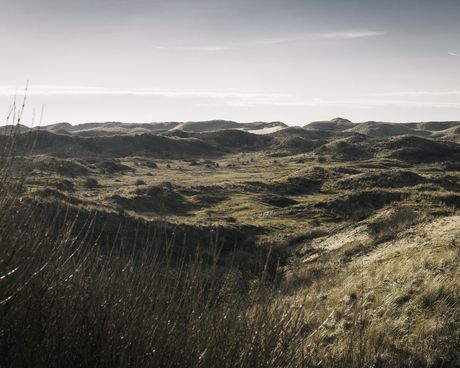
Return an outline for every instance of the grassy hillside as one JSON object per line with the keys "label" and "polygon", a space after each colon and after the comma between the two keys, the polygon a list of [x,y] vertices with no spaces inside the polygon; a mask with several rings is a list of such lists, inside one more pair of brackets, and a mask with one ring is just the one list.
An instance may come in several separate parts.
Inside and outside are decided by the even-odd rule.
{"label": "grassy hillside", "polygon": [[44,131],[0,136],[0,319],[0,367],[74,366],[267,367],[404,367],[409,366],[452,367],[460,365],[460,311],[459,307],[460,205],[460,145],[455,141],[412,136],[373,138],[358,136],[336,139],[307,139],[304,134],[259,136],[234,129],[203,133],[176,131],[166,133],[82,138]]}

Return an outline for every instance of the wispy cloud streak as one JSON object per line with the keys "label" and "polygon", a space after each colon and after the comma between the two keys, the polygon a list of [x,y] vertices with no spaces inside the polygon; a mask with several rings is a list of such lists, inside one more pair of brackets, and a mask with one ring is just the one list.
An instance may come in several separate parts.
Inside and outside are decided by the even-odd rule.
{"label": "wispy cloud streak", "polygon": [[[208,99],[235,100],[245,100],[259,102],[258,103],[290,99],[294,96],[290,94],[277,93],[260,91],[239,91],[235,92],[219,91],[200,91],[166,90],[142,88],[134,89],[115,89],[94,87],[76,86],[28,86],[27,95],[34,96],[59,96],[57,95],[66,96],[121,96],[125,95],[142,96],[148,96],[174,98],[199,98]],[[9,96],[14,96],[18,94],[18,89],[13,86],[0,86],[0,95]]]}
{"label": "wispy cloud streak", "polygon": [[348,107],[361,108],[365,109],[368,108],[389,106],[407,108],[451,108],[460,109],[460,102],[447,102],[425,101],[390,100],[366,99],[333,100],[326,100],[315,99],[311,100],[294,102],[278,102],[274,105],[283,106],[297,106],[320,107]]}
{"label": "wispy cloud streak", "polygon": [[156,46],[152,46],[152,48],[160,50],[174,50],[195,51],[219,51],[230,50],[236,48],[235,46],[214,45],[207,45],[209,46],[183,47],[170,47]]}
{"label": "wispy cloud streak", "polygon": [[460,109],[460,102],[417,101],[384,99],[334,99],[329,100],[316,98],[306,100],[298,99],[280,100],[282,99],[266,101],[250,99],[228,100],[215,100],[212,102],[200,104],[200,106],[222,106],[245,107],[270,106],[287,107],[327,107],[334,108],[341,107],[345,108],[368,109],[382,107],[419,108],[449,108]]}
{"label": "wispy cloud streak", "polygon": [[273,44],[293,42],[299,41],[314,40],[342,40],[358,38],[371,37],[381,36],[386,34],[386,32],[371,32],[368,31],[364,32],[328,32],[322,33],[304,34],[295,36],[287,37],[272,38],[266,39],[256,40],[250,43],[244,45],[258,45]]}
{"label": "wispy cloud streak", "polygon": [[381,36],[386,34],[386,32],[333,32],[331,33],[327,33],[319,34],[317,38],[320,39],[339,39],[337,40],[346,39],[361,38],[368,37],[372,37]]}
{"label": "wispy cloud streak", "polygon": [[386,34],[386,32],[377,31],[344,31],[342,32],[332,32],[316,33],[295,35],[291,36],[267,38],[265,39],[255,39],[251,41],[239,42],[227,44],[217,45],[192,46],[188,47],[180,46],[151,46],[155,49],[164,50],[215,51],[223,51],[254,46],[258,46],[278,44],[314,40],[342,40],[362,38],[382,36]]}
{"label": "wispy cloud streak", "polygon": [[[405,108],[449,108],[460,109],[460,102],[452,101],[418,100],[397,99],[399,97],[435,97],[460,96],[460,91],[449,91],[437,92],[423,91],[393,92],[373,94],[366,98],[348,99],[323,99],[317,98],[307,99],[291,94],[268,91],[215,91],[165,90],[144,88],[130,89],[117,89],[81,86],[28,86],[27,95],[34,96],[116,96],[147,96],[169,98],[189,98],[194,105],[201,106],[255,107],[260,106],[299,107],[339,107],[367,109],[368,108],[389,106]],[[7,96],[14,96],[21,92],[14,86],[0,86],[0,95]]]}
{"label": "wispy cloud streak", "polygon": [[402,91],[398,92],[392,92],[384,93],[372,94],[375,96],[391,96],[395,97],[402,96],[416,96],[414,97],[421,96],[456,96],[460,95],[460,91]]}
{"label": "wispy cloud streak", "polygon": [[454,56],[458,56],[456,57],[460,56],[460,55],[452,52],[448,52],[449,55]]}

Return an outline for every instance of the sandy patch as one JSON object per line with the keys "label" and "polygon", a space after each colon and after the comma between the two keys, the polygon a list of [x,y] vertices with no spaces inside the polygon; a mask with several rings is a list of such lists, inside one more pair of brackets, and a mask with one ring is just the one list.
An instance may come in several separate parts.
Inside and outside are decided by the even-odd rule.
{"label": "sandy patch", "polygon": [[249,133],[262,135],[266,134],[270,134],[276,132],[285,128],[286,127],[281,126],[277,125],[279,126],[268,127],[261,129],[244,129],[246,128],[238,129]]}
{"label": "sandy patch", "polygon": [[[359,258],[360,262],[371,262],[383,257],[390,251],[405,251],[417,247],[422,247],[428,244],[450,244],[460,238],[460,216],[447,216],[449,217],[435,218],[410,227],[398,233],[395,238],[377,245],[367,254]],[[351,242],[358,242],[367,243],[371,241],[369,236],[367,224],[356,224],[340,229],[335,233],[326,237],[316,239],[308,245],[318,250],[322,253],[338,249]],[[303,261],[310,261],[316,257],[314,255],[303,259]]]}
{"label": "sandy patch", "polygon": [[[448,245],[460,238],[460,216],[449,216],[440,218],[432,219],[420,224],[415,225],[399,233],[394,239],[380,244],[368,254],[360,259],[366,262],[371,262],[383,257],[390,251],[394,252],[401,251],[406,251],[413,248],[419,247],[423,247],[427,245],[444,244]],[[460,243],[456,245],[460,246]]]}

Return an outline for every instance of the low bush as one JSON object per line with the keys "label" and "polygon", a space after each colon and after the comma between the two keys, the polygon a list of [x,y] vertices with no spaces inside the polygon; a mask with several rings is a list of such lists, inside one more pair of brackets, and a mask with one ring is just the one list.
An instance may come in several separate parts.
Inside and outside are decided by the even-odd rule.
{"label": "low bush", "polygon": [[135,181],[134,185],[138,187],[142,185],[146,185],[145,181],[141,179],[139,179]]}
{"label": "low bush", "polygon": [[92,189],[98,186],[99,184],[97,180],[93,178],[89,178],[85,180],[84,185],[87,188]]}
{"label": "low bush", "polygon": [[158,167],[158,165],[154,162],[152,161],[148,161],[146,164],[147,167],[153,169],[157,169]]}
{"label": "low bush", "polygon": [[56,183],[56,188],[63,191],[73,191],[75,186],[74,185],[71,181],[65,179]]}

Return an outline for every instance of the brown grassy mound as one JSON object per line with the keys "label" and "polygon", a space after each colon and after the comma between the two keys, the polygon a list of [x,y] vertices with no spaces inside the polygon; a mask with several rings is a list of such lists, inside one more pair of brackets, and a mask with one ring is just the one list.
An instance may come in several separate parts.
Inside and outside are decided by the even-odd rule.
{"label": "brown grassy mound", "polygon": [[405,135],[414,135],[429,136],[431,133],[412,129],[404,124],[392,123],[387,123],[370,121],[364,123],[356,124],[356,126],[347,131],[352,132],[363,134],[369,137],[376,138],[392,137],[396,136]]}
{"label": "brown grassy mound", "polygon": [[149,134],[143,134],[134,136],[126,135],[120,135],[82,138],[83,137],[68,136],[55,134],[47,131],[37,131],[30,133],[23,133],[18,136],[18,150],[22,151],[29,141],[29,149],[32,149],[32,141],[34,144],[34,153],[48,154],[57,157],[92,157],[95,155],[103,157],[123,157],[137,155],[158,155],[169,154],[174,156],[183,155],[192,155],[196,156],[205,155],[214,155],[219,154],[219,150],[200,140],[195,138],[169,138],[164,136]]}
{"label": "brown grassy mound", "polygon": [[427,183],[428,179],[416,173],[410,171],[396,170],[385,170],[376,172],[360,174],[338,180],[334,184],[335,188],[357,190],[371,188],[396,188],[411,187],[420,184]]}
{"label": "brown grassy mound", "polygon": [[282,208],[297,204],[299,202],[293,199],[278,195],[272,195],[274,194],[268,195],[269,194],[261,196],[260,200],[263,202],[276,207],[280,207]]}
{"label": "brown grassy mound", "polygon": [[390,203],[402,201],[406,196],[406,194],[402,192],[393,192],[381,190],[371,190],[369,191],[356,192],[340,196],[339,198],[328,201],[315,203],[315,207],[324,209],[330,212],[342,215],[348,217],[358,210],[373,210],[382,208]]}
{"label": "brown grassy mound", "polygon": [[353,128],[356,124],[355,124],[350,121],[346,119],[340,118],[336,118],[329,121],[320,121],[312,122],[305,126],[304,128],[310,130],[321,130],[328,131],[326,130],[341,131],[347,129]]}
{"label": "brown grassy mound", "polygon": [[449,160],[457,160],[460,156],[460,145],[451,142],[435,140],[412,136],[401,136],[382,141],[378,146],[388,151],[388,157],[411,162],[435,162]]}
{"label": "brown grassy mound", "polygon": [[314,151],[316,155],[334,155],[337,159],[348,160],[363,160],[368,159],[373,157],[375,153],[373,147],[368,144],[368,140],[362,137],[353,136],[348,138],[335,141],[325,144]]}

